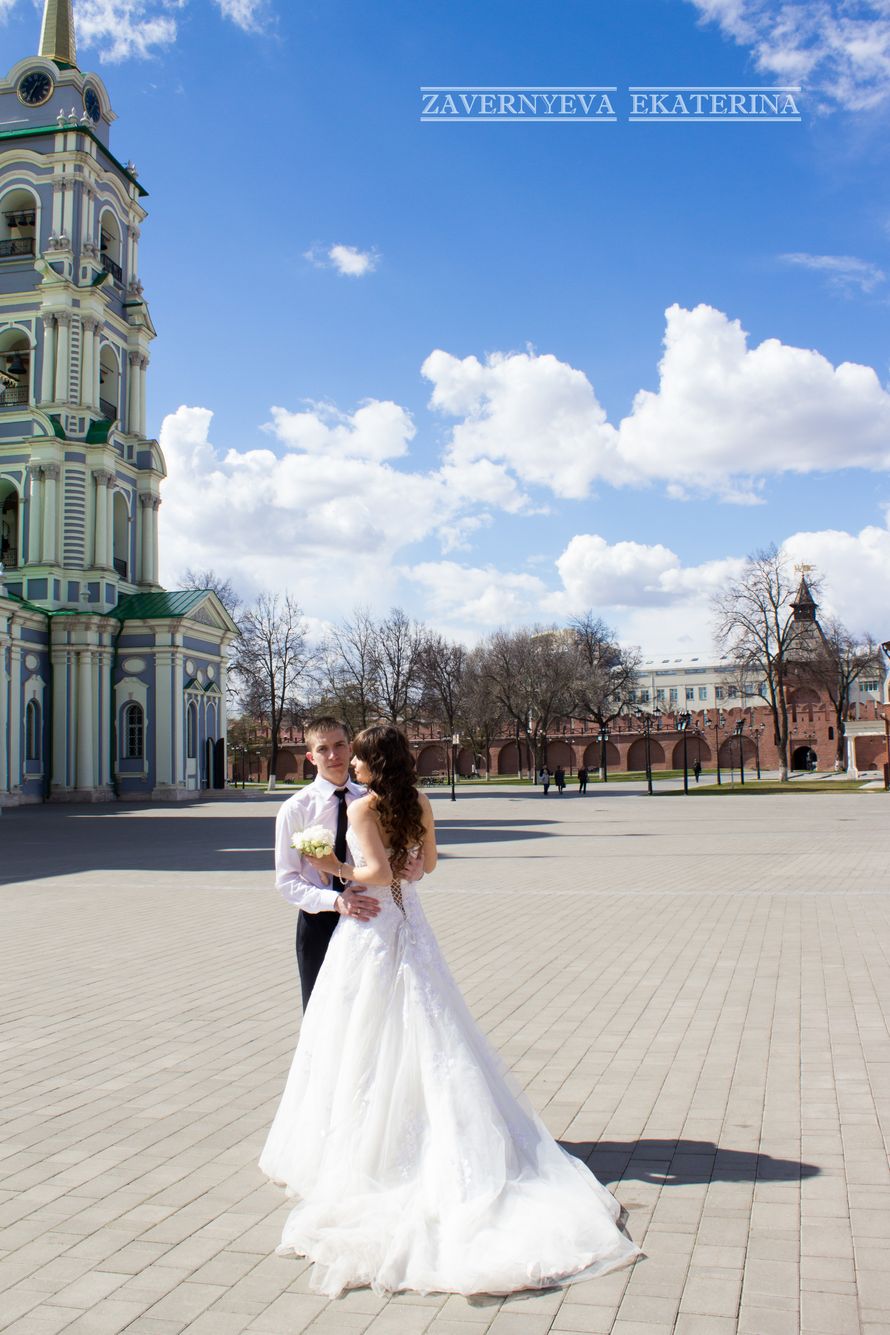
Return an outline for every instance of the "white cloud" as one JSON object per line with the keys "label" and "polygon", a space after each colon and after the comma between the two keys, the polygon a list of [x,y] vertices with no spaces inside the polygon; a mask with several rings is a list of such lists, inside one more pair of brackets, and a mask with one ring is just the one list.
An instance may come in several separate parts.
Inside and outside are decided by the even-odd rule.
{"label": "white cloud", "polygon": [[868,631],[885,641],[890,637],[890,510],[885,526],[868,525],[857,533],[834,530],[795,533],[783,542],[783,549],[793,562],[811,564],[825,577],[822,597],[825,610],[839,617],[855,635]]}
{"label": "white cloud", "polygon": [[267,6],[264,0],[213,0],[222,15],[244,31],[249,32],[260,31],[263,23],[268,20]]}
{"label": "white cloud", "polygon": [[870,293],[886,281],[886,273],[873,263],[851,256],[818,255],[801,252],[782,254],[779,259],[785,263],[810,269],[825,274],[830,284],[846,294],[855,289],[864,293]]}
{"label": "white cloud", "polygon": [[327,404],[315,404],[309,411],[294,412],[274,405],[271,410],[273,421],[264,427],[289,448],[313,454],[339,458],[355,458],[380,461],[405,455],[416,431],[410,413],[393,402],[372,400],[365,403],[350,416]]}
{"label": "white cloud", "polygon": [[512,476],[521,484],[546,488],[561,498],[585,498],[598,481],[619,486],[663,482],[670,496],[679,500],[692,492],[716,494],[731,502],[759,502],[765,476],[849,467],[890,469],[890,397],[872,368],[851,363],[834,366],[817,351],[791,347],[771,338],[752,348],[740,324],[707,304],[688,310],[676,305],[668,309],[658,390],[639,390],[629,414],[616,427],[611,425],[586,374],[551,355],[530,352],[459,358],[438,349],[425,360],[421,373],[432,383],[431,408],[458,419],[446,441],[446,466],[459,474],[484,462],[497,467],[500,487]]}
{"label": "white cloud", "polygon": [[463,632],[473,637],[499,626],[536,619],[548,597],[547,585],[539,577],[521,572],[505,572],[493,567],[469,567],[450,561],[423,563],[402,569],[402,577],[421,588],[423,616],[432,621],[459,624]]}
{"label": "white cloud", "polygon": [[342,276],[358,278],[373,272],[378,266],[381,256],[374,250],[362,251],[356,247],[339,243],[329,246],[313,246],[303,254],[316,268],[333,268]]}
{"label": "white cloud", "polygon": [[109,62],[115,62],[130,58],[147,58],[176,42],[177,24],[169,12],[170,7],[147,3],[143,0],[82,0],[77,9],[77,40],[85,46],[98,48],[100,59]]}
{"label": "white cloud", "polygon": [[442,413],[463,418],[451,431],[446,458],[449,465],[461,471],[483,459],[506,465],[524,483],[547,487],[562,498],[580,498],[588,495],[595,479],[605,476],[610,480],[630,480],[622,471],[615,454],[616,435],[585,374],[552,356],[531,353],[492,354],[482,363],[473,355],[461,360],[442,350],[435,350],[424,362],[421,373],[434,385],[430,405]]}
{"label": "white cloud", "polygon": [[705,21],[716,22],[726,35],[751,50],[757,69],[768,76],[817,90],[824,106],[838,106],[856,112],[881,106],[890,99],[890,7],[885,0],[772,0],[690,0]]}

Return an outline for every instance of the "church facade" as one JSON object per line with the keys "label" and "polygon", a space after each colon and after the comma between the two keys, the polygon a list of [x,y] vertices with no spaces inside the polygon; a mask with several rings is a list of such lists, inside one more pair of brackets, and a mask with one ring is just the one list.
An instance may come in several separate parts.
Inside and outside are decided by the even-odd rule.
{"label": "church facade", "polygon": [[19,61],[0,82],[0,804],[47,800],[178,799],[225,783],[226,652],[238,629],[210,590],[164,591],[158,581],[158,516],[165,465],[158,443],[146,435],[146,376],[154,330],[139,278],[139,245],[146,193],[132,164],[119,161],[110,148],[110,127],[115,118],[103,80],[77,68],[71,0],[46,0],[38,55]]}

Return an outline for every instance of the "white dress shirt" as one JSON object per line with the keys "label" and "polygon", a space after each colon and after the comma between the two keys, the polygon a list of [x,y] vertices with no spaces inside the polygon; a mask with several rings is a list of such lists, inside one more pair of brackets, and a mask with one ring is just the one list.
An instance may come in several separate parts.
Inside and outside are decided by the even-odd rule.
{"label": "white dress shirt", "polygon": [[[276,887],[287,900],[309,914],[334,910],[338,893],[329,882],[324,885],[325,874],[318,871],[292,846],[293,835],[312,825],[322,825],[336,835],[339,802],[336,786],[318,775],[313,782],[289,798],[279,809],[276,822]],[[347,806],[367,791],[360,785],[349,779],[345,785]]]}

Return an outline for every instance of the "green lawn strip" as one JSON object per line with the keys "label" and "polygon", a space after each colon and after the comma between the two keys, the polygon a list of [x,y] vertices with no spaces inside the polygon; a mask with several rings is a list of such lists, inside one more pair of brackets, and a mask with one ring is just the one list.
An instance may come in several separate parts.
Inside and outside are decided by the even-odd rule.
{"label": "green lawn strip", "polygon": [[[690,794],[715,796],[720,795],[754,795],[768,793],[789,794],[803,792],[811,793],[820,792],[847,792],[860,791],[865,788],[867,780],[841,780],[821,781],[793,780],[786,783],[775,781],[759,781],[755,780],[743,784],[724,781],[723,785],[690,786]],[[661,795],[672,796],[684,796],[683,789],[670,789],[664,791]]]}

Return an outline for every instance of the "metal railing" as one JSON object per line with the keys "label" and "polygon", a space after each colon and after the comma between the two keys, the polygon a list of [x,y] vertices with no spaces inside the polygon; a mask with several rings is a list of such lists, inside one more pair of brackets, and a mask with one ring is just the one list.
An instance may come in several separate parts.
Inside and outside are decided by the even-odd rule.
{"label": "metal railing", "polygon": [[118,415],[118,409],[116,405],[109,401],[100,397],[99,403],[99,407],[104,419],[111,421],[117,420]]}
{"label": "metal railing", "polygon": [[121,265],[116,262],[103,252],[100,257],[103,269],[110,274],[117,282],[122,283],[123,279],[123,271]]}
{"label": "metal railing", "polygon": [[113,566],[117,574],[126,579],[128,575],[128,567],[126,559],[118,557],[113,557]]}
{"label": "metal railing", "polygon": [[27,385],[20,385],[15,387],[8,387],[0,389],[0,406],[14,406],[27,405],[29,402],[29,389]]}
{"label": "metal railing", "polygon": [[0,240],[0,258],[7,258],[19,256],[35,256],[35,237],[23,237]]}
{"label": "metal railing", "polygon": [[16,547],[7,545],[0,555],[0,564],[7,569],[18,567],[18,551]]}

